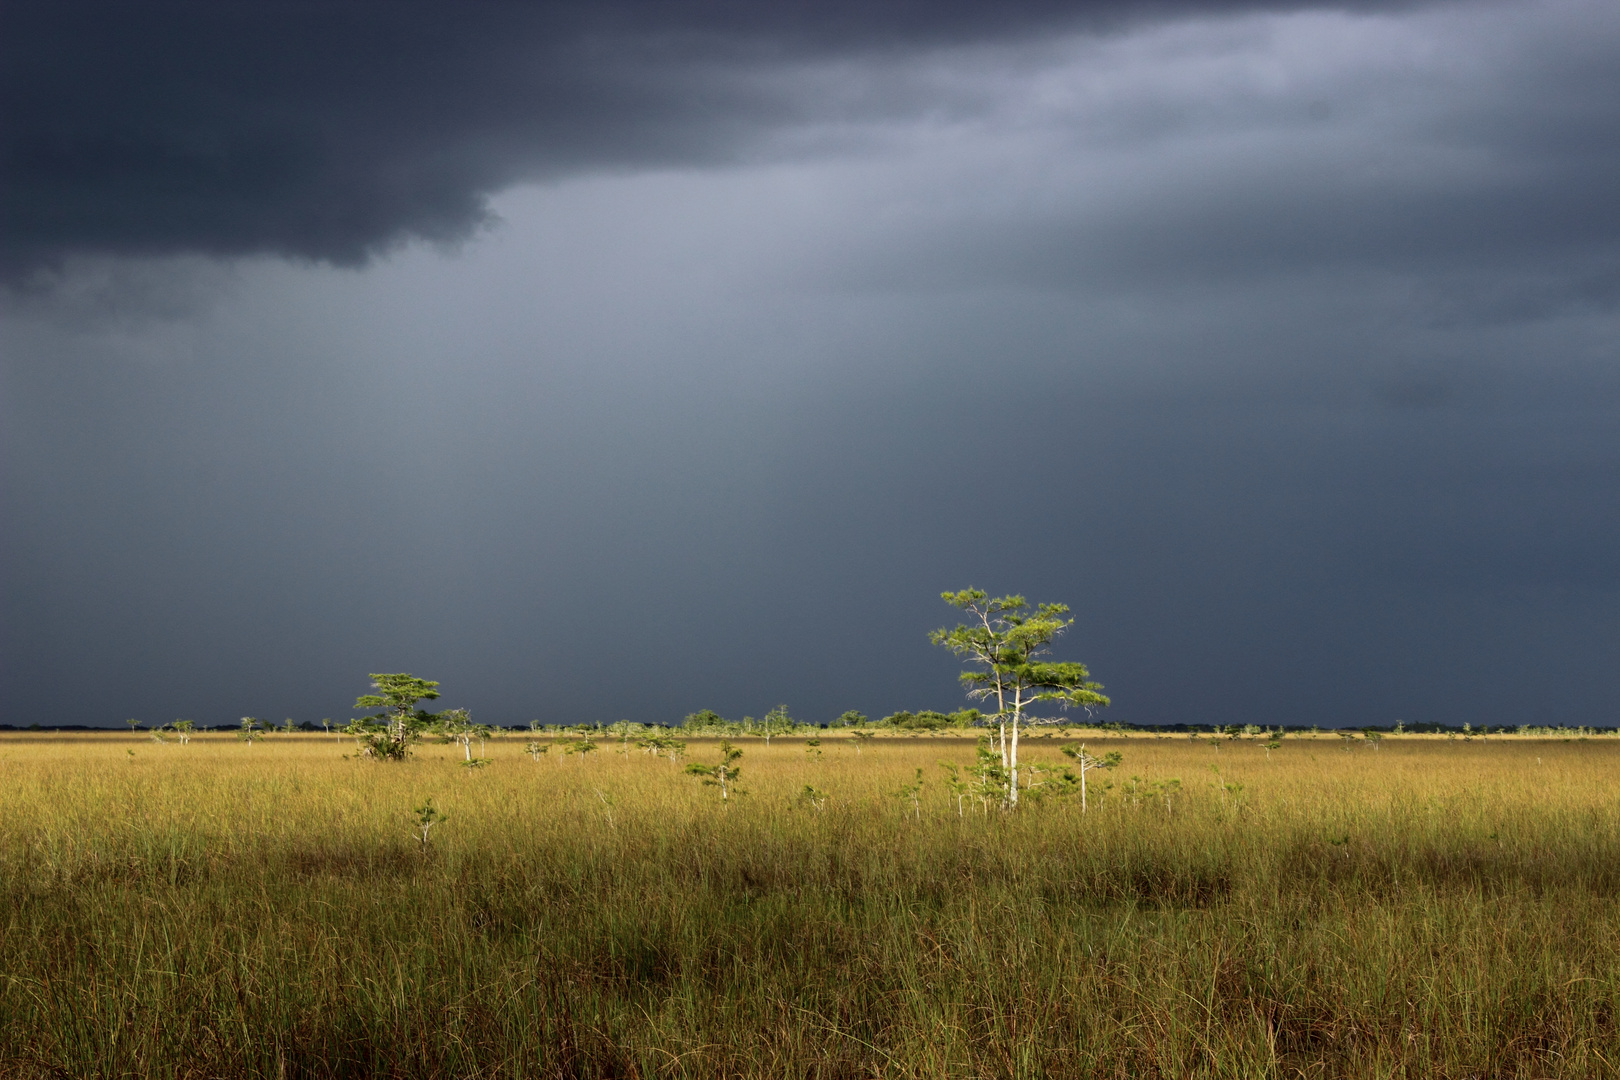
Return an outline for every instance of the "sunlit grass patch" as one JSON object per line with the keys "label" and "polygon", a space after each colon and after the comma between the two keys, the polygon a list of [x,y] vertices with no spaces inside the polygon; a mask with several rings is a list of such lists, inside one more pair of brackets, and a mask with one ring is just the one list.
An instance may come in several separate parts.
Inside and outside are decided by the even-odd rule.
{"label": "sunlit grass patch", "polygon": [[[1404,737],[1342,747],[1337,737],[1240,740],[1121,738],[1091,733],[1091,753],[1124,755],[1082,811],[1075,797],[1029,800],[1014,814],[952,799],[940,761],[972,767],[971,737],[878,738],[866,745],[823,732],[817,757],[799,739],[739,740],[745,792],[723,800],[673,759],[604,740],[592,755],[533,754],[527,732],[490,742],[488,768],[464,769],[465,747],[427,745],[401,764],[358,760],[340,736],[196,736],[188,747],[127,736],[0,737],[0,776],[12,810],[0,824],[0,872],[7,912],[0,944],[0,1068],[17,1075],[602,1076],[1615,1076],[1620,980],[1619,740],[1466,742]],[[1030,740],[1030,759],[1060,764],[1060,738]],[[687,761],[719,762],[718,742],[692,740]],[[420,840],[427,802],[445,818]]]}

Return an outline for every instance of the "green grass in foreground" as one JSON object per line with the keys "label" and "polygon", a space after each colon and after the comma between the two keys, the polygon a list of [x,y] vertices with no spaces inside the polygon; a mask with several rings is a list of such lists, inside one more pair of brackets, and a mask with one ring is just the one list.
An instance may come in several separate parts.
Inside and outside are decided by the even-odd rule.
{"label": "green grass in foreground", "polygon": [[[829,738],[812,762],[800,740],[744,741],[744,797],[728,806],[666,761],[602,751],[585,760],[529,760],[518,737],[492,742],[490,768],[460,769],[453,748],[430,746],[402,766],[343,759],[343,738],[278,736],[256,746],[206,736],[183,748],[123,736],[1,737],[0,1071],[9,1076],[1108,1077],[1595,1077],[1620,1075],[1619,740],[1450,742],[1399,737],[1343,750],[1335,739],[1290,738],[1268,755],[1257,743],[1138,739],[1090,742],[1126,753],[1116,780],[1182,778],[1181,798],[1133,805],[1116,790],[1083,816],[1071,801],[959,818],[944,792],[936,760],[970,761],[971,740],[879,740],[863,751]],[[410,834],[411,809],[429,796],[448,816],[425,853]],[[921,821],[890,792],[925,770]],[[821,813],[793,801],[806,782],[832,794]],[[1057,763],[1056,742],[1035,742],[1029,755]],[[1210,765],[1242,791],[1220,795]],[[713,760],[713,745],[693,743],[691,759]]]}

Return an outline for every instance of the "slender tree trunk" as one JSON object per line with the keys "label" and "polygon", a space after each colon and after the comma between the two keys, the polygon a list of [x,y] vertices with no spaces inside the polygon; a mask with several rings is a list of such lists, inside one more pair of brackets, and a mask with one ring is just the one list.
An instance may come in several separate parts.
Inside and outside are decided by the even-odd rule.
{"label": "slender tree trunk", "polygon": [[1015,701],[1010,749],[1010,767],[1009,802],[1015,806],[1018,801],[1019,792],[1018,779],[1018,749],[1021,703]]}

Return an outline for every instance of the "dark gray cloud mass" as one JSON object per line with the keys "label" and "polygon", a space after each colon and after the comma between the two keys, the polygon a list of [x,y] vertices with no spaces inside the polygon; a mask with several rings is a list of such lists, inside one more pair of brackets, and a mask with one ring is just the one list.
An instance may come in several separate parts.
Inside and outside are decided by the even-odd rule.
{"label": "dark gray cloud mass", "polygon": [[122,3],[115,0],[9,3],[0,40],[0,209],[0,270],[13,280],[69,254],[268,253],[354,264],[402,239],[460,240],[487,220],[486,196],[510,183],[590,168],[733,162],[782,126],[841,112],[908,111],[936,103],[796,92],[785,71],[840,55],[892,56],[989,40],[1026,38],[1080,27],[1107,29],[1193,10],[1289,8],[1290,0],[1086,2],[908,3],[514,2],[390,2]]}
{"label": "dark gray cloud mass", "polygon": [[341,716],[371,670],[417,670],[489,721],[671,719],[700,706],[757,715],[782,700],[806,717],[958,704],[953,665],[924,639],[947,615],[938,591],[972,584],[1075,605],[1072,639],[1130,721],[1620,723],[1610,688],[1620,653],[1620,291],[1620,17],[1610,4],[1552,4],[470,5],[8,5],[0,19],[0,267],[13,285],[0,322],[0,647],[7,723]]}

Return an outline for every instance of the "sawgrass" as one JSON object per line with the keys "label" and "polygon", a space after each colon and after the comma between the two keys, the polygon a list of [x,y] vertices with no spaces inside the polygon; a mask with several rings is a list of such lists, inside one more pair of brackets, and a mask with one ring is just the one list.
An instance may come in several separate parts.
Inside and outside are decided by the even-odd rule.
{"label": "sawgrass", "polygon": [[[1085,814],[1069,799],[959,817],[935,762],[972,760],[970,738],[879,739],[864,749],[824,735],[818,761],[795,739],[741,740],[744,795],[727,805],[676,766],[635,753],[530,761],[518,736],[492,741],[489,768],[460,768],[457,748],[426,746],[404,765],[343,759],[353,746],[340,736],[275,736],[254,746],[216,735],[168,745],[120,736],[0,736],[0,892],[0,1073],[22,1076],[1090,1077],[1595,1077],[1620,1075],[1620,741],[1390,739],[1345,749],[1336,738],[1290,738],[1268,755],[1257,741],[1089,737],[1092,752],[1123,751],[1115,788]],[[1123,799],[1118,784],[1131,776],[1184,782],[1173,803]],[[429,797],[448,817],[424,848],[412,835],[413,808]],[[921,821],[895,792],[924,769]],[[1026,742],[1026,757],[1058,764],[1057,739]],[[821,812],[794,799],[807,782],[831,795]],[[712,743],[692,742],[691,760],[717,760]]]}

